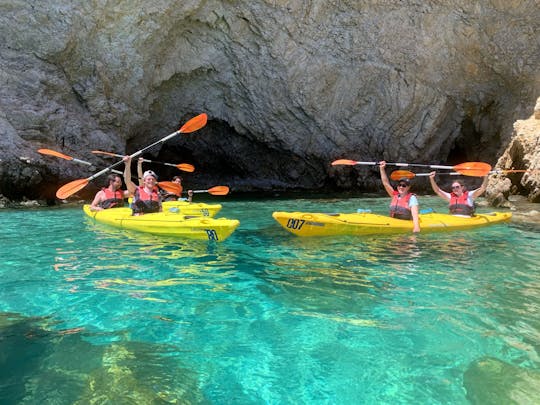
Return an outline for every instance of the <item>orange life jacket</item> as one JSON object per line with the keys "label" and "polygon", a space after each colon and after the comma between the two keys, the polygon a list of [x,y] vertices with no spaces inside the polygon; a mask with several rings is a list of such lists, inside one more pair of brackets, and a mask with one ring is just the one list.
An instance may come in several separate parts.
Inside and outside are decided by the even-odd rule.
{"label": "orange life jacket", "polygon": [[105,194],[105,199],[98,204],[101,208],[106,209],[116,207],[124,207],[124,190],[119,190],[113,191],[108,188],[102,188],[102,190]]}
{"label": "orange life jacket", "polygon": [[472,216],[474,213],[476,207],[469,205],[468,198],[469,193],[466,190],[461,196],[457,196],[453,191],[450,195],[449,210],[451,214],[456,215],[465,215]]}
{"label": "orange life jacket", "polygon": [[394,191],[392,199],[390,205],[390,216],[397,219],[401,219],[412,220],[412,214],[409,205],[410,198],[415,194],[409,193],[400,199],[399,191]]}
{"label": "orange life jacket", "polygon": [[161,207],[161,200],[156,186],[149,195],[143,186],[140,186],[136,188],[132,203],[132,208],[133,214],[137,214],[152,213],[159,212]]}

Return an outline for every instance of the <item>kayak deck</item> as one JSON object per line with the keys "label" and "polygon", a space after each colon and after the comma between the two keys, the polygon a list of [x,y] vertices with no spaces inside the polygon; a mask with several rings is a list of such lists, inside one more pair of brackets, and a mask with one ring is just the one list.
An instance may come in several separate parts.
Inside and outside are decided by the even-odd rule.
{"label": "kayak deck", "polygon": [[[369,213],[354,213],[336,214],[293,212],[275,212],[271,215],[284,229],[298,236],[360,235],[405,233],[412,232],[413,226],[412,221],[396,219],[386,216]],[[463,229],[469,229],[510,220],[512,214],[504,212],[494,212],[483,214],[477,214],[472,217],[462,217],[438,213],[419,214],[421,232],[445,231]]]}
{"label": "kayak deck", "polygon": [[222,207],[220,204],[192,203],[185,201],[179,200],[181,201],[166,201],[162,203],[163,211],[168,211],[174,213],[179,213],[184,215],[195,216],[213,217],[220,211]]}
{"label": "kayak deck", "polygon": [[84,213],[98,222],[118,228],[159,235],[179,237],[189,239],[222,241],[228,238],[240,224],[239,220],[222,218],[215,218],[199,216],[189,216],[167,210],[163,212],[148,214],[133,217],[131,208],[113,208],[95,212],[90,210],[90,206],[87,204],[83,206]]}

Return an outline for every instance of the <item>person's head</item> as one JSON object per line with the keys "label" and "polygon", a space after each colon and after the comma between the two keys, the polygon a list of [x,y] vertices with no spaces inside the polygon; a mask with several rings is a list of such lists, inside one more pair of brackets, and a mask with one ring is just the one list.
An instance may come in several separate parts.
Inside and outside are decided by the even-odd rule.
{"label": "person's head", "polygon": [[179,176],[175,176],[172,178],[172,182],[179,184],[182,184],[182,178]]}
{"label": "person's head", "polygon": [[410,188],[410,179],[404,177],[399,179],[396,186],[397,191],[401,193],[405,193],[409,192]]}
{"label": "person's head", "polygon": [[121,188],[122,184],[122,179],[120,175],[116,174],[109,174],[107,178],[108,183],[108,187],[112,186],[115,189],[113,190],[117,190]]}
{"label": "person's head", "polygon": [[145,186],[153,187],[157,184],[158,179],[157,175],[152,170],[148,170],[143,173],[143,182]]}
{"label": "person's head", "polygon": [[451,186],[452,190],[453,193],[460,194],[466,191],[466,187],[465,186],[460,180],[455,180],[457,181],[453,181]]}

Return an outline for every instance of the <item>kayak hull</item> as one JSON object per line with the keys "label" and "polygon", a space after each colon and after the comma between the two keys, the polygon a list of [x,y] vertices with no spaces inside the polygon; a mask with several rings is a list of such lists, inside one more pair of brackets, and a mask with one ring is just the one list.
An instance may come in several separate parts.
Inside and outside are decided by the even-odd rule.
{"label": "kayak hull", "polygon": [[190,216],[168,211],[137,216],[132,216],[132,212],[130,208],[113,208],[95,212],[91,211],[89,204],[83,206],[84,213],[97,222],[118,228],[158,235],[169,236],[189,239],[222,241],[228,238],[240,224],[239,220],[222,218],[216,218],[197,216]]}
{"label": "kayak hull", "polygon": [[[289,212],[275,212],[271,215],[284,229],[298,236],[318,236],[386,234],[407,233],[412,232],[413,226],[412,221],[396,219],[386,216],[368,213],[327,214],[321,213]],[[447,214],[431,213],[419,215],[421,232],[447,231],[474,228],[507,221],[511,219],[512,214],[504,212],[494,212],[483,214],[477,214],[472,217],[460,217]]]}

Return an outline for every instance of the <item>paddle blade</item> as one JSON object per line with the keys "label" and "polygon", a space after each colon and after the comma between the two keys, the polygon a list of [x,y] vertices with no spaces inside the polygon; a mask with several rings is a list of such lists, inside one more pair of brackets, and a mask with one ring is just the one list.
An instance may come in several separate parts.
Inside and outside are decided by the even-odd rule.
{"label": "paddle blade", "polygon": [[204,113],[201,114],[191,119],[182,126],[178,132],[183,133],[188,133],[196,131],[201,128],[205,126],[207,122],[207,115]]}
{"label": "paddle blade", "polygon": [[391,173],[390,178],[395,181],[396,181],[403,178],[411,179],[415,177],[416,176],[415,173],[405,170],[396,170]]}
{"label": "paddle blade", "polygon": [[182,171],[189,172],[193,172],[195,171],[195,167],[193,165],[185,163],[181,163],[181,164],[176,165],[177,168]]}
{"label": "paddle blade", "polygon": [[491,170],[491,165],[481,162],[467,162],[454,166],[454,170],[466,176],[478,177],[482,177],[488,175]]}
{"label": "paddle blade", "polygon": [[79,179],[66,184],[58,189],[56,193],[56,197],[60,199],[65,199],[69,197],[86,186],[90,181],[87,179]]}
{"label": "paddle blade", "polygon": [[216,186],[207,190],[208,193],[214,195],[226,195],[228,194],[230,190],[228,186]]}
{"label": "paddle blade", "polygon": [[158,183],[158,186],[169,193],[175,194],[176,195],[180,195],[182,191],[182,189],[180,185],[176,183],[169,181],[163,181]]}
{"label": "paddle blade", "polygon": [[339,159],[334,161],[330,164],[333,166],[340,165],[351,165],[353,166],[357,164],[357,162],[353,160],[343,159]]}
{"label": "paddle blade", "polygon": [[93,150],[92,153],[115,157],[122,157],[124,156],[119,154],[103,151],[97,150]]}
{"label": "paddle blade", "polygon": [[58,157],[67,160],[73,160],[74,158],[72,157],[56,151],[48,149],[38,149],[38,153],[42,154],[47,155]]}

